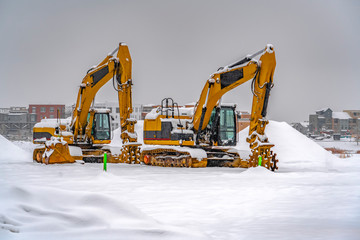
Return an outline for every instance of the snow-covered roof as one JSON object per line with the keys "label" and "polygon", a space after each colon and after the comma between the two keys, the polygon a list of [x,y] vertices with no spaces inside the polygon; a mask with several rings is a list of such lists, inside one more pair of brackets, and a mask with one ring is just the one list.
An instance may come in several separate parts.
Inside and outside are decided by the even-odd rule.
{"label": "snow-covered roof", "polygon": [[189,103],[183,105],[185,106],[195,106],[196,104],[196,102],[191,102]]}
{"label": "snow-covered roof", "polygon": [[154,107],[158,106],[158,104],[144,104],[143,107]]}
{"label": "snow-covered roof", "polygon": [[341,119],[351,119],[351,116],[346,112],[333,112],[332,114],[332,118]]}
{"label": "snow-covered roof", "polygon": [[35,124],[34,127],[39,128],[55,128],[59,126],[61,124],[63,125],[70,124],[71,120],[71,117],[69,117],[65,119],[41,119],[41,121]]}
{"label": "snow-covered roof", "polygon": [[28,113],[13,113],[11,112],[7,115],[12,116],[19,116],[27,114]]}
{"label": "snow-covered roof", "polygon": [[95,111],[98,113],[109,113],[110,111],[110,109],[106,108],[95,108]]}
{"label": "snow-covered roof", "polygon": [[300,122],[300,124],[304,127],[308,127],[309,126],[309,122],[305,121],[307,122]]}
{"label": "snow-covered roof", "polygon": [[251,114],[247,111],[239,111],[239,114],[242,115],[249,115]]}
{"label": "snow-covered roof", "polygon": [[323,112],[329,109],[331,110],[331,109],[327,107],[328,108],[324,108],[314,111],[317,112]]}
{"label": "snow-covered roof", "polygon": [[228,107],[236,107],[236,103],[221,103],[221,106]]}

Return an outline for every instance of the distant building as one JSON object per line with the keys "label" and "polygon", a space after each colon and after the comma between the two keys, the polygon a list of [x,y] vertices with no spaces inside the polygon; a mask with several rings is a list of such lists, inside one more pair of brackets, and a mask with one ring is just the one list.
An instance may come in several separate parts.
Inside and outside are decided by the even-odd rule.
{"label": "distant building", "polygon": [[30,140],[32,133],[32,129],[36,122],[36,119],[31,117],[26,107],[11,107],[6,110],[3,109],[0,113],[0,134],[10,140]]}
{"label": "distant building", "polygon": [[351,135],[360,135],[360,110],[343,110],[343,112],[345,112],[349,114],[352,119],[349,120],[349,130]]}
{"label": "distant building", "polygon": [[305,135],[307,135],[309,131],[309,122],[307,121],[303,122],[295,123],[290,124],[291,126],[300,132]]}
{"label": "distant building", "polygon": [[71,117],[72,115],[72,113],[75,107],[75,104],[69,106],[65,106],[65,118]]}
{"label": "distant building", "polygon": [[352,135],[359,135],[360,119],[360,110],[345,110],[341,112],[334,112],[329,108],[326,108],[316,111],[316,114],[309,114],[309,132],[313,134],[320,134],[325,133],[329,134]]}
{"label": "distant building", "polygon": [[0,114],[5,114],[9,113],[10,109],[11,108],[0,108]]}
{"label": "distant building", "polygon": [[360,110],[343,110],[343,112],[347,112],[350,116],[352,118],[360,118]]}
{"label": "distant building", "polygon": [[313,133],[318,134],[322,131],[326,130],[327,129],[331,129],[332,127],[332,113],[333,111],[329,108],[324,108],[319,110],[318,111],[317,109],[316,114],[313,114],[309,115],[309,131]]}
{"label": "distant building", "polygon": [[245,111],[237,111],[237,130],[238,132],[244,129],[250,125],[251,114],[249,112]]}
{"label": "distant building", "polygon": [[[334,133],[338,133],[343,134],[349,133],[350,127],[349,129],[350,123],[349,125],[350,120],[352,120],[351,116],[346,112],[333,112],[332,116],[333,118],[333,123],[332,128],[334,132]],[[355,120],[356,122],[356,119]]]}
{"label": "distant building", "polygon": [[42,118],[65,118],[65,105],[55,104],[30,104],[28,110],[29,114],[34,114],[32,115],[36,118],[36,122],[40,122]]}

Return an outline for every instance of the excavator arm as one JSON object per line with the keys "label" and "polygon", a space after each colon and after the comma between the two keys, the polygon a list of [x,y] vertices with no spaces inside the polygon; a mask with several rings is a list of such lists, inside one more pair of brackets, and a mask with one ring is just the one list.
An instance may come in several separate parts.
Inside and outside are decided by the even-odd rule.
{"label": "excavator arm", "polygon": [[[139,143],[137,143],[137,136],[134,130],[134,126],[137,120],[131,120],[130,116],[132,109],[131,91],[132,87],[131,72],[132,62],[127,44],[120,43],[118,47],[96,66],[90,69],[81,82],[75,107],[73,111],[71,122],[61,125],[58,118],[58,123],[50,125],[45,122],[34,127],[34,132],[42,136],[52,136],[57,137],[50,141],[46,141],[45,145],[34,150],[34,160],[46,163],[69,163],[78,160],[83,160],[87,162],[101,162],[105,153],[109,154],[109,162],[138,162],[140,153]],[[100,88],[112,78],[114,88],[118,93],[120,118],[122,145],[122,153],[120,157],[116,154],[112,155],[110,150],[103,146],[111,142],[111,132],[109,116],[109,110],[97,109],[91,107],[95,97]],[[81,149],[82,154],[76,153],[76,156],[71,156],[68,144],[72,145]]]}
{"label": "excavator arm", "polygon": [[[265,163],[274,170],[276,169],[276,161],[275,157],[270,149],[273,145],[269,143],[264,131],[268,121],[265,119],[267,111],[267,107],[270,91],[273,85],[273,76],[276,64],[275,53],[272,45],[268,44],[265,48],[252,55],[245,58],[235,63],[220,69],[212,75],[205,85],[202,91],[198,102],[194,112],[193,121],[193,127],[196,134],[196,144],[199,145],[202,140],[211,117],[214,107],[216,107],[213,127],[217,126],[216,122],[219,118],[219,109],[221,97],[226,93],[246,82],[252,79],[252,85],[253,99],[248,140],[252,153],[250,165],[255,166],[258,162],[258,157],[260,163],[263,158]],[[211,143],[217,145],[216,133],[216,129],[211,129],[210,137]],[[254,57],[261,54],[259,61],[253,60]]]}
{"label": "excavator arm", "polygon": [[[266,116],[266,110],[269,94],[276,63],[275,56],[272,45],[267,45],[265,48],[256,53],[228,66],[221,68],[216,72],[212,74],[210,78],[206,83],[202,91],[198,102],[194,112],[193,126],[198,138],[202,130],[204,130],[209,122],[214,107],[219,105],[219,101],[224,94],[246,82],[253,79],[253,85],[257,86],[253,91],[254,95],[252,109],[251,132],[256,128],[257,120]],[[258,62],[252,59],[258,54],[262,54]]]}
{"label": "excavator arm", "polygon": [[[260,69],[263,73],[261,76],[262,85],[267,81],[272,81],[272,76],[276,65],[275,58],[275,54],[271,45],[268,45],[266,48],[231,65],[221,68],[216,72],[212,74],[210,78],[206,83],[202,91],[194,113],[193,121],[194,129],[197,132],[205,129],[210,119],[213,108],[218,105],[219,101],[224,94],[244,83],[256,77]],[[258,101],[253,101],[253,110],[258,108],[262,103]],[[252,60],[252,58],[260,54],[262,54],[259,61]]]}
{"label": "excavator arm", "polygon": [[125,43],[120,43],[118,48],[117,48],[111,53],[99,64],[95,67],[91,68],[83,79],[79,89],[76,105],[73,111],[71,127],[73,128],[75,142],[79,137],[90,136],[91,128],[87,127],[89,124],[88,118],[89,110],[96,94],[102,86],[110,80],[113,79],[114,88],[118,91],[120,118],[121,129],[126,128],[127,123],[126,119],[128,119],[132,111],[131,92],[131,65],[132,63],[128,47]]}

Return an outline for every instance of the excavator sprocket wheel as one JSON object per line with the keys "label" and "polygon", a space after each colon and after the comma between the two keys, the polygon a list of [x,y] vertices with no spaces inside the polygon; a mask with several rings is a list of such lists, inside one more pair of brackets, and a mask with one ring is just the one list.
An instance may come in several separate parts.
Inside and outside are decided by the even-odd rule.
{"label": "excavator sprocket wheel", "polygon": [[120,162],[124,163],[133,164],[131,163],[138,164],[140,163],[140,147],[137,145],[123,145],[122,147],[120,159]]}
{"label": "excavator sprocket wheel", "polygon": [[[255,167],[260,165],[272,171],[274,171],[278,169],[277,164],[278,160],[276,158],[276,154],[272,153],[274,152],[270,150],[271,149],[266,147],[266,148],[259,149],[255,149],[250,156],[249,163],[249,167]],[[260,164],[259,157],[260,155],[261,157],[261,162]]]}
{"label": "excavator sprocket wheel", "polygon": [[273,171],[278,170],[277,163],[279,160],[276,159],[276,152],[274,155],[272,151],[271,151],[272,156],[271,161],[270,169]]}

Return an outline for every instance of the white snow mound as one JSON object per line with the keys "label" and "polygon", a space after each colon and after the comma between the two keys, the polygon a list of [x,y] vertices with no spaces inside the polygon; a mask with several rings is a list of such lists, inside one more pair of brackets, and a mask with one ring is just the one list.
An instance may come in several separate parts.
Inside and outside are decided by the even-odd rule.
{"label": "white snow mound", "polygon": [[[120,147],[122,146],[121,133],[121,128],[118,128],[114,130],[112,134],[112,139],[110,144],[109,145],[109,146],[114,147]],[[136,141],[142,144],[143,144],[143,126],[144,122],[143,120],[139,120],[135,125],[135,132],[137,133],[138,141]]]}
{"label": "white snow mound", "polygon": [[[285,122],[270,121],[265,131],[270,143],[275,145],[272,149],[277,155],[279,170],[284,170],[291,169],[291,171],[298,170],[306,170],[323,171],[332,170],[333,166],[333,161],[337,159],[336,157],[316,143],[302,134]],[[247,128],[239,132],[239,141],[237,147],[240,150],[249,149],[249,145],[246,141],[249,129]]]}
{"label": "white snow mound", "polygon": [[199,237],[200,240],[203,237],[197,233],[183,233],[184,229],[160,223],[147,215],[132,205],[106,195],[92,192],[74,191],[63,190],[58,188],[21,186],[14,186],[1,190],[9,197],[1,203],[0,211],[0,229],[8,230],[8,233],[17,234],[22,234],[18,237],[27,236],[23,239],[42,239],[48,239],[48,236],[52,236],[52,239],[151,239],[186,239]]}
{"label": "white snow mound", "polygon": [[274,172],[264,167],[260,166],[261,167],[249,168],[247,169],[241,173],[241,177],[244,178],[260,178],[258,179],[270,178],[275,177]]}
{"label": "white snow mound", "polygon": [[27,162],[31,161],[32,158],[31,153],[24,150],[17,146],[13,143],[1,135],[0,136],[0,162]]}

